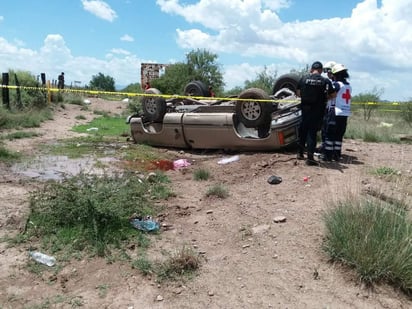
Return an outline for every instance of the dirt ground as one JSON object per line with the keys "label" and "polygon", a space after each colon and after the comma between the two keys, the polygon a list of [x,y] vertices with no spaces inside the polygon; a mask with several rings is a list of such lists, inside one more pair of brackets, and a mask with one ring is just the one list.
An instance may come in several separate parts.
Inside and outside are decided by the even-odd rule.
{"label": "dirt ground", "polygon": [[[412,177],[412,145],[366,143],[352,140],[344,140],[344,162],[312,167],[294,159],[296,154],[287,152],[267,153],[239,153],[239,160],[225,165],[218,165],[219,160],[230,155],[219,152],[190,152],[160,149],[171,153],[177,158],[187,159],[193,165],[180,170],[167,172],[177,196],[161,203],[166,207],[162,217],[169,228],[151,237],[150,256],[161,258],[164,251],[170,252],[189,246],[201,254],[203,261],[198,276],[183,283],[156,283],[154,278],[144,277],[127,263],[117,262],[110,264],[104,259],[82,259],[60,264],[63,268],[56,274],[49,270],[37,275],[27,271],[28,245],[9,246],[4,242],[0,242],[0,308],[73,308],[82,305],[86,308],[351,308],[412,308],[412,301],[401,292],[385,284],[369,289],[364,287],[351,270],[330,262],[322,249],[324,230],[322,217],[332,201],[351,193],[358,193],[366,189],[387,190],[387,195],[396,195],[398,190],[371,172],[379,167],[391,167],[401,172],[403,176]],[[92,110],[103,110],[119,113],[126,109],[127,103],[92,99],[89,111],[81,111],[78,105],[69,105],[57,111],[54,118],[36,129],[42,136],[6,142],[9,149],[37,155],[39,145],[53,142],[58,139],[76,136],[70,129],[75,124],[88,122],[96,116]],[[18,174],[8,167],[0,165],[0,237],[17,234],[24,225],[28,208],[28,192],[40,184],[36,181]],[[205,198],[206,189],[216,183],[224,184],[230,195],[227,199]],[[193,181],[192,170],[201,167],[207,169],[213,177],[206,181]],[[282,183],[275,185],[268,184],[268,178],[273,175],[282,176]],[[273,219],[284,215],[286,222],[278,223]],[[85,115],[87,120],[75,120],[78,115]],[[134,146],[124,138],[124,147]]]}

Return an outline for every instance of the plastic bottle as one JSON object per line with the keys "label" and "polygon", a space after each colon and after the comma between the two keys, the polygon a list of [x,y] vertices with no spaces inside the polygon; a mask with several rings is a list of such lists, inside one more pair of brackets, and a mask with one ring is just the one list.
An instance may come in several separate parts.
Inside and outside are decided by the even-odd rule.
{"label": "plastic bottle", "polygon": [[42,264],[44,264],[51,267],[52,266],[54,266],[56,262],[56,259],[52,256],[47,255],[43,253],[37,251],[33,251],[29,253],[29,254],[34,260]]}

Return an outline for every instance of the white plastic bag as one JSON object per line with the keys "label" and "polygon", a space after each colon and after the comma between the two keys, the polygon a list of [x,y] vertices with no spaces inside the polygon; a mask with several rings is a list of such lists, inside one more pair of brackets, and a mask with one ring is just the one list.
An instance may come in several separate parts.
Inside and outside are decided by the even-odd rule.
{"label": "white plastic bag", "polygon": [[222,159],[218,161],[218,165],[219,164],[221,165],[230,163],[238,161],[240,159],[239,155],[235,155],[235,156],[228,157],[222,158]]}

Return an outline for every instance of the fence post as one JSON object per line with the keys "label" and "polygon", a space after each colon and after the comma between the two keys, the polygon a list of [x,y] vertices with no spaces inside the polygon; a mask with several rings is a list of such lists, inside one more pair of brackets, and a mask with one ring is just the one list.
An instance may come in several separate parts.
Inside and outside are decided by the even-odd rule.
{"label": "fence post", "polygon": [[15,75],[15,81],[17,88],[16,87],[17,99],[17,106],[20,110],[23,109],[23,106],[21,98],[21,93],[20,84],[16,73]]}
{"label": "fence post", "polygon": [[[9,88],[7,87],[2,87],[2,94],[3,104],[5,105],[7,109],[10,109],[10,105]],[[7,86],[9,85],[9,73],[2,73],[2,85]]]}

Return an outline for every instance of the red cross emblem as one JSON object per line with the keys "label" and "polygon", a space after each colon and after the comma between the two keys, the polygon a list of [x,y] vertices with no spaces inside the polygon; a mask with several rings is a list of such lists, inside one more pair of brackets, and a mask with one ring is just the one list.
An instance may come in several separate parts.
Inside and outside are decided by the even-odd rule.
{"label": "red cross emblem", "polygon": [[351,95],[349,89],[346,89],[346,92],[342,94],[342,98],[345,99],[347,105],[348,103],[349,105],[350,98],[351,100]]}

